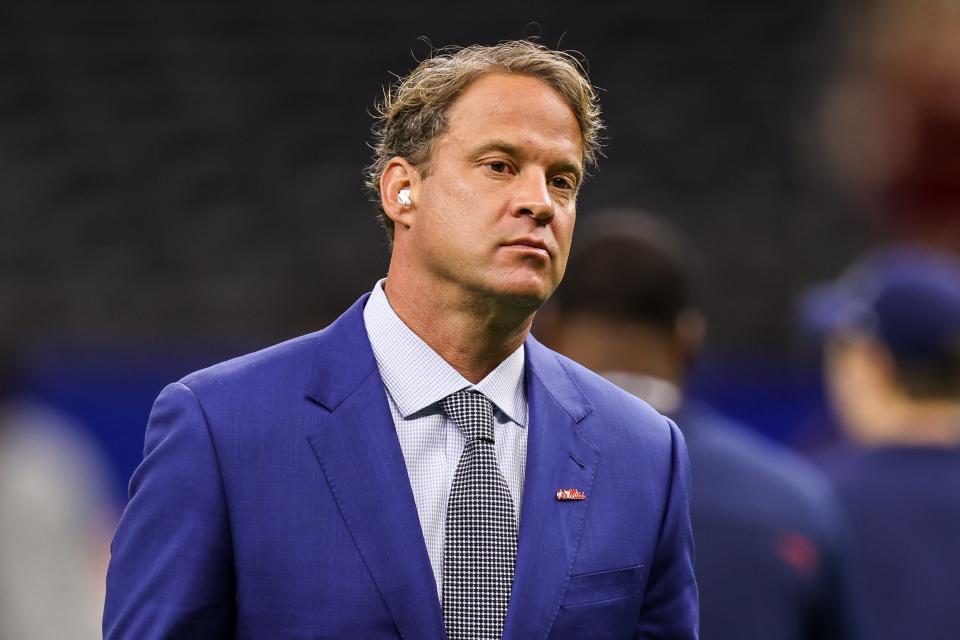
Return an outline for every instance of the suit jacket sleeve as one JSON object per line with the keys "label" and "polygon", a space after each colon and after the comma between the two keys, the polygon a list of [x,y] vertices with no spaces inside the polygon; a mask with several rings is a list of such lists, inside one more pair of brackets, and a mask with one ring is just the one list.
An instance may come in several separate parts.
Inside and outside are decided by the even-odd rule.
{"label": "suit jacket sleeve", "polygon": [[698,639],[699,613],[698,595],[694,571],[694,549],[689,507],[690,495],[689,463],[685,443],[677,426],[668,419],[670,429],[672,450],[667,506],[665,510],[635,638],[666,640],[694,640]]}
{"label": "suit jacket sleeve", "polygon": [[103,627],[105,640],[172,638],[178,639],[232,637],[234,615],[234,582],[229,521],[217,454],[203,411],[193,391],[182,383],[166,386],[156,401],[147,426],[143,461],[130,480],[129,501],[112,544]]}

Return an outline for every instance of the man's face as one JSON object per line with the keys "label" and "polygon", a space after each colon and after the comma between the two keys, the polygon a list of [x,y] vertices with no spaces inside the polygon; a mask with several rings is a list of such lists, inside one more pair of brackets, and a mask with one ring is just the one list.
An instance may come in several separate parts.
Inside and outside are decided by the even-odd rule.
{"label": "man's face", "polygon": [[412,258],[434,284],[476,296],[534,309],[545,301],[560,282],[566,265],[575,219],[576,193],[582,178],[582,148],[580,128],[571,107],[555,89],[535,78],[514,74],[497,73],[484,75],[470,85],[449,108],[447,131],[434,143],[428,176],[420,183],[408,235]]}

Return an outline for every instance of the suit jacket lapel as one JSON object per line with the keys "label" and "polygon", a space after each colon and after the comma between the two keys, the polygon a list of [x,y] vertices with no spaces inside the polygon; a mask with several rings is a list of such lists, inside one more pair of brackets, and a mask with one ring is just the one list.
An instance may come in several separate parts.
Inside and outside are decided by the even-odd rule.
{"label": "suit jacket lapel", "polygon": [[[578,428],[578,423],[594,409],[555,356],[531,337],[527,341],[527,374],[526,384],[529,406],[529,426],[525,480],[514,585],[503,638],[542,638],[546,636],[558,611],[572,568],[589,504],[592,485],[599,459],[597,448]],[[575,489],[585,492],[587,499],[580,501],[559,501],[556,496],[558,489]]]}
{"label": "suit jacket lapel", "polygon": [[402,636],[412,638],[440,638],[444,636],[442,613],[404,460],[387,402],[383,384],[361,318],[366,295],[318,337],[317,360],[307,394],[324,408],[318,408],[318,428],[308,438],[334,496],[339,510],[390,613]]}

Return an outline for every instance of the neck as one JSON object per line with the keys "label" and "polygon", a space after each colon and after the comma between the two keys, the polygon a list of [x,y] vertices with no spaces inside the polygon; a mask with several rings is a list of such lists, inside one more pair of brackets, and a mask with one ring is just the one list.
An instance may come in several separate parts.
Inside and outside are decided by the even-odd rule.
{"label": "neck", "polygon": [[953,402],[928,402],[917,408],[917,412],[915,425],[922,425],[916,437],[919,444],[924,445],[948,447],[955,447],[960,445],[960,404]]}
{"label": "neck", "polygon": [[680,388],[684,385],[685,357],[683,350],[675,339],[661,331],[636,322],[618,320],[587,313],[570,313],[564,319],[551,346],[594,371],[616,371],[659,378]]}
{"label": "neck", "polygon": [[536,309],[514,307],[505,302],[482,296],[470,296],[454,287],[429,289],[409,285],[404,278],[387,277],[385,291],[391,306],[400,319],[430,347],[465,378],[472,383],[478,383],[521,345],[529,333]]}
{"label": "neck", "polygon": [[943,447],[954,447],[960,445],[960,403],[953,401],[918,401],[904,399],[898,402],[888,403],[886,408],[890,426],[885,430],[874,430],[861,439],[868,444]]}
{"label": "neck", "polygon": [[871,339],[857,337],[844,342],[829,342],[825,354],[825,372],[833,406],[846,433],[851,439],[864,445],[943,446],[960,446],[960,397],[920,398],[911,395],[897,382],[892,357],[887,350]]}
{"label": "neck", "polygon": [[683,403],[683,394],[679,387],[675,384],[659,377],[646,374],[617,370],[597,371],[608,380],[622,389],[644,400],[659,412],[668,415],[676,415]]}

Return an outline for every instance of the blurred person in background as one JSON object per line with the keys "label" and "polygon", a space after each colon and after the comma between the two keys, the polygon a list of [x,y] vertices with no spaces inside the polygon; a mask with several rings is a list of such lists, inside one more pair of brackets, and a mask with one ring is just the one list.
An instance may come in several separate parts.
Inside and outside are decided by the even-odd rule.
{"label": "blurred person in background", "polygon": [[926,640],[953,640],[960,634],[960,435],[960,261],[955,256],[913,246],[878,248],[849,268],[835,283],[814,288],[804,297],[801,308],[808,326],[824,334],[823,358],[827,388],[837,419],[852,445],[826,454],[823,460],[851,522],[856,564],[856,584],[865,616],[866,637],[872,640],[919,638]]}
{"label": "blurred person in background", "polygon": [[701,625],[703,637],[718,640],[764,640],[847,639],[855,637],[846,570],[844,529],[834,497],[824,476],[804,460],[689,398],[684,387],[704,337],[706,325],[697,297],[703,276],[695,252],[678,230],[655,218],[636,211],[618,211],[583,219],[570,261],[570,271],[538,326],[538,335],[562,353],[581,362],[677,421],[689,447],[693,482],[692,519],[697,546],[696,571],[701,597]]}
{"label": "blurred person in background", "polygon": [[26,398],[18,391],[18,377],[11,349],[0,349],[0,640],[99,639],[109,535],[115,520],[108,494],[105,465],[81,428],[53,410]]}
{"label": "blurred person in background", "polygon": [[837,39],[841,42],[839,60],[827,84],[821,115],[821,139],[829,161],[823,164],[830,178],[857,210],[865,214],[882,242],[913,242],[960,254],[960,4],[955,0],[859,0],[840,4]]}

